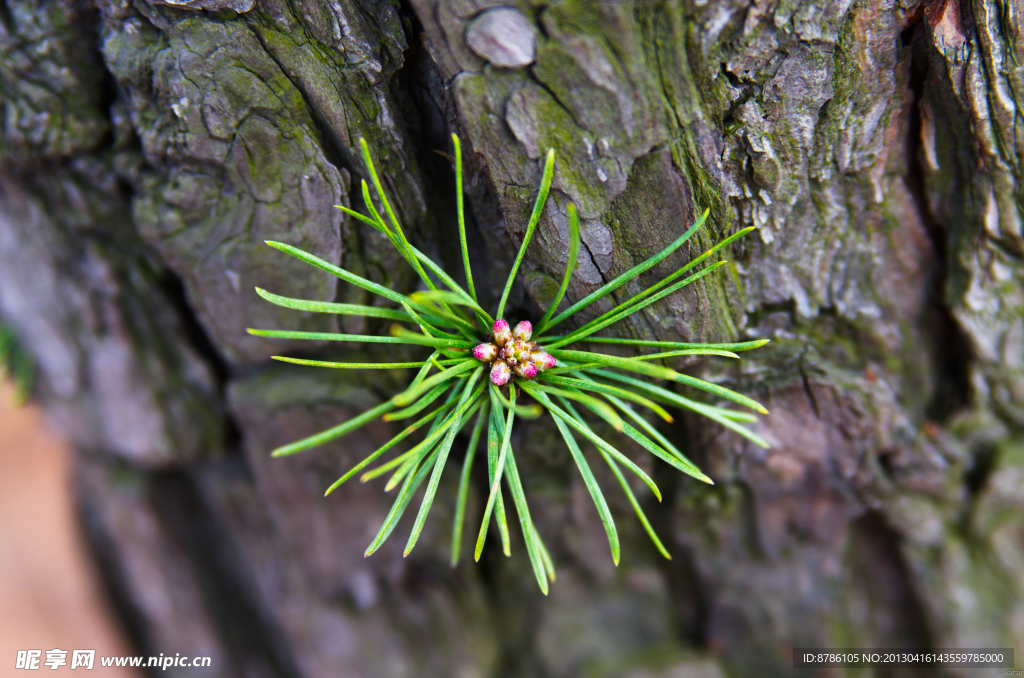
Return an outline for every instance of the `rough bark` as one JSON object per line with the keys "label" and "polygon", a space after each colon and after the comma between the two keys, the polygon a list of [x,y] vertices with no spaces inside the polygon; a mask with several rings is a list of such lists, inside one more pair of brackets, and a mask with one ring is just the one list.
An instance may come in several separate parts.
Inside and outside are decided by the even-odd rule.
{"label": "rough bark", "polygon": [[[1024,646],[1024,498],[1024,236],[1022,232],[1024,43],[1017,0],[541,2],[314,0],[6,0],[0,4],[0,316],[39,361],[37,397],[78,451],[75,478],[84,526],[139,653],[209,655],[222,676],[790,676],[791,646]],[[519,429],[526,489],[560,574],[548,599],[537,593],[520,543],[511,560],[489,551],[478,565],[447,566],[452,480],[447,478],[419,548],[405,560],[394,543],[366,561],[360,555],[391,503],[376,485],[348,487],[325,501],[322,489],[389,434],[385,424],[287,461],[267,457],[272,447],[335,423],[385,396],[404,376],[333,374],[271,364],[271,353],[359,356],[360,349],[274,343],[246,335],[245,326],[331,330],[338,320],[286,311],[260,301],[252,287],[321,300],[364,300],[358,292],[262,245],[267,238],[287,241],[399,290],[414,282],[385,241],[332,206],[362,206],[357,138],[367,138],[405,226],[418,244],[457,271],[452,168],[435,150],[450,151],[451,130],[465,139],[472,254],[483,296],[494,301],[522,234],[545,148],[559,151],[554,188],[508,315],[531,314],[553,297],[567,260],[566,202],[581,207],[584,248],[568,296],[577,299],[673,240],[706,207],[712,214],[699,242],[679,252],[639,281],[653,282],[710,242],[747,224],[759,229],[733,248],[728,275],[707,278],[616,328],[626,336],[697,341],[768,337],[774,342],[736,365],[680,362],[680,367],[755,395],[773,410],[756,428],[774,447],[764,452],[698,418],[665,429],[717,480],[710,488],[654,465],[666,501],[646,506],[674,557],[661,561],[621,498],[613,501],[625,557],[613,568],[595,510],[562,445],[543,423]]]}

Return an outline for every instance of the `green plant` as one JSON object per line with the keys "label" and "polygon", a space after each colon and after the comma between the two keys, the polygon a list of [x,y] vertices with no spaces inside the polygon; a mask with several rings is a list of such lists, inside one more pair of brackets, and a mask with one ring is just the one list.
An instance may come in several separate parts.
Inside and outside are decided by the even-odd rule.
{"label": "green plant", "polygon": [[0,381],[3,381],[9,374],[14,387],[13,396],[14,406],[21,406],[27,401],[32,389],[34,378],[34,361],[31,355],[19,345],[13,332],[4,325],[0,324]]}
{"label": "green plant", "polygon": [[[420,485],[428,483],[404,553],[412,551],[422,531],[457,433],[472,424],[458,490],[452,546],[452,565],[459,559],[470,475],[478,444],[486,427],[490,490],[473,553],[479,559],[493,514],[506,556],[510,553],[507,515],[500,482],[504,479],[519,518],[528,554],[541,589],[547,594],[548,579],[554,580],[553,564],[531,518],[510,440],[515,418],[535,418],[548,411],[582,475],[604,525],[615,564],[621,553],[615,525],[602,493],[573,433],[591,442],[616,477],[650,537],[666,559],[670,556],[652,529],[620,467],[638,476],[661,501],[660,491],[650,477],[619,450],[602,438],[580,413],[577,406],[592,413],[674,468],[708,484],[713,482],[664,437],[636,407],[672,422],[663,404],[696,411],[764,447],[767,443],[741,424],[756,421],[754,415],[695,401],[639,377],[679,382],[762,413],[768,412],[754,400],[715,384],[685,375],[653,362],[671,356],[708,355],[738,358],[735,352],[762,346],[767,340],[727,344],[696,344],[597,337],[591,335],[713,272],[725,261],[688,273],[752,229],[744,229],[713,246],[668,277],[562,336],[550,334],[552,329],[671,255],[703,225],[707,211],[670,246],[556,314],[576,265],[580,244],[579,217],[574,204],[567,205],[571,240],[568,263],[560,289],[534,332],[529,322],[520,322],[513,331],[503,317],[509,293],[548,197],[554,166],[554,150],[547,152],[541,184],[525,234],[494,317],[478,304],[466,243],[462,188],[462,159],[459,138],[454,135],[458,223],[466,280],[465,289],[408,241],[383,190],[365,140],[361,140],[362,153],[386,221],[375,206],[366,180],[361,185],[369,216],[341,207],[347,214],[384,234],[415,270],[426,289],[405,296],[281,242],[266,243],[394,303],[394,308],[302,300],[278,296],[257,287],[258,294],[272,303],[296,310],[365,316],[395,321],[388,336],[249,329],[253,335],[277,338],[413,344],[435,349],[427,359],[409,363],[344,363],[276,357],[290,363],[339,369],[419,369],[407,389],[373,408],[330,429],[274,450],[274,456],[290,455],[330,441],[380,417],[389,421],[416,419],[401,432],[338,479],[326,495],[361,471],[363,482],[390,473],[385,491],[400,487],[395,503],[365,555],[373,553],[390,535]],[[581,342],[662,349],[655,353],[628,358],[565,348]],[[366,471],[381,456],[426,426],[426,437],[400,454]],[[417,416],[438,400],[442,403],[422,416]],[[398,323],[415,325],[417,333]],[[523,395],[534,401],[524,405]]]}

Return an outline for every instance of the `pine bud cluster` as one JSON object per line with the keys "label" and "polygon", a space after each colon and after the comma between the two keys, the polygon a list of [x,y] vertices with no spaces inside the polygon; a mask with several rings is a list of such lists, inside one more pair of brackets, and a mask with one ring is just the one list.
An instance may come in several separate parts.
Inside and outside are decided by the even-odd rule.
{"label": "pine bud cluster", "polygon": [[505,319],[498,319],[494,324],[492,330],[494,339],[493,343],[483,343],[473,349],[473,357],[480,361],[492,363],[490,374],[491,382],[498,386],[505,385],[514,376],[525,379],[534,379],[538,373],[555,366],[555,359],[535,343],[529,341],[533,329],[530,321],[521,321],[512,330]]}

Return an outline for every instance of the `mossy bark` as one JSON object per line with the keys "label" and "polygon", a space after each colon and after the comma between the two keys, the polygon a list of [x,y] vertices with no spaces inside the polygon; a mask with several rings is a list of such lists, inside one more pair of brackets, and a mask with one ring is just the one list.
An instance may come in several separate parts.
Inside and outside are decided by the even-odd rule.
{"label": "mossy bark", "polygon": [[[6,0],[0,4],[0,317],[38,361],[37,398],[76,448],[75,482],[85,531],[140,654],[210,655],[222,676],[793,676],[791,647],[1024,647],[1024,498],[1024,126],[1024,35],[1012,0],[703,2],[398,0]],[[664,429],[717,481],[712,488],[650,463],[665,501],[643,500],[674,559],[661,560],[608,477],[600,476],[618,523],[624,558],[613,567],[597,513],[554,429],[541,423],[520,427],[516,447],[533,515],[555,558],[559,578],[546,599],[536,589],[520,542],[509,560],[490,547],[480,564],[447,565],[455,472],[447,475],[417,551],[403,560],[399,538],[366,561],[361,555],[393,499],[375,485],[349,485],[325,500],[323,489],[390,434],[385,423],[298,457],[271,460],[268,450],[359,412],[400,386],[403,374],[336,374],[271,363],[271,354],[362,356],[382,352],[259,340],[244,328],[373,331],[373,323],[293,313],[260,301],[253,286],[305,298],[367,302],[363,294],[262,245],[267,238],[292,243],[395,289],[412,289],[413,277],[384,240],[333,207],[362,207],[358,139],[365,136],[410,237],[454,272],[460,270],[450,162],[452,131],[465,140],[471,253],[478,290],[493,305],[521,238],[547,147],[559,153],[552,194],[512,299],[510,318],[534,315],[554,296],[567,260],[566,204],[580,206],[584,247],[567,298],[577,299],[669,243],[706,208],[711,217],[698,238],[622,293],[661,278],[709,243],[749,224],[759,228],[730,251],[731,266],[615,327],[621,335],[697,342],[769,337],[773,343],[740,361],[677,364],[762,399],[772,412],[755,427],[773,446],[765,451],[694,417]],[[481,475],[470,504],[475,516],[486,481]]]}

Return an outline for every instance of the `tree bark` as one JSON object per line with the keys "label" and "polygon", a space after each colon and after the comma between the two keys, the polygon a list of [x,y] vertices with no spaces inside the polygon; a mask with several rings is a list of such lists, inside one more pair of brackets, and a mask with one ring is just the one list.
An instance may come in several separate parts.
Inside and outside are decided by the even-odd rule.
{"label": "tree bark", "polygon": [[[1024,125],[1024,37],[1018,0],[509,2],[465,0],[6,0],[1,5],[0,317],[39,364],[35,396],[76,449],[75,483],[85,532],[140,655],[211,655],[216,676],[793,676],[792,647],[1023,647],[1024,479]],[[394,540],[368,560],[361,557],[393,499],[375,485],[350,485],[324,500],[323,489],[390,434],[385,423],[288,460],[268,458],[273,447],[333,425],[395,391],[404,375],[337,374],[272,363],[270,355],[383,356],[374,350],[276,342],[247,335],[244,328],[372,331],[372,323],[296,313],[262,302],[253,287],[304,298],[367,302],[361,292],[263,245],[264,239],[287,241],[394,289],[412,290],[414,278],[383,239],[333,207],[363,208],[358,138],[365,136],[410,238],[452,271],[460,270],[450,162],[453,130],[466,145],[470,243],[477,287],[493,306],[523,235],[547,147],[558,152],[553,190],[511,301],[509,318],[538,316],[554,296],[567,260],[566,204],[580,207],[584,248],[567,297],[574,301],[664,247],[709,208],[708,224],[699,237],[639,280],[653,283],[715,241],[749,224],[758,230],[732,247],[730,266],[613,328],[619,335],[693,342],[769,337],[773,343],[734,364],[706,360],[675,365],[759,398],[772,412],[755,427],[773,446],[766,452],[698,417],[664,429],[716,480],[712,488],[652,463],[664,502],[644,504],[674,559],[661,560],[621,496],[611,501],[623,544],[622,564],[613,567],[598,516],[554,429],[539,420],[516,433],[527,494],[559,574],[547,599],[537,591],[521,541],[508,560],[490,547],[479,564],[447,565],[455,474],[449,470],[418,549],[404,560]],[[473,491],[477,516],[486,478]]]}

